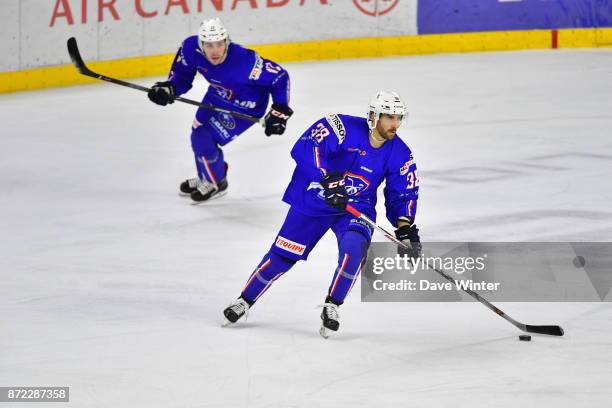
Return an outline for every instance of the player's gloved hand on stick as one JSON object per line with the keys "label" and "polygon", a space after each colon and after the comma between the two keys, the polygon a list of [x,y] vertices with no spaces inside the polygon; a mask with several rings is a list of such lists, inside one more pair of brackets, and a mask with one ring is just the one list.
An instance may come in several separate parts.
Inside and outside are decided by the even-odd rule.
{"label": "player's gloved hand on stick", "polygon": [[168,104],[172,104],[176,98],[175,93],[175,87],[173,83],[169,81],[163,82],[158,82],[154,84],[148,92],[148,96],[151,101],[159,105],[164,106]]}
{"label": "player's gloved hand on stick", "polygon": [[415,258],[419,257],[421,253],[422,247],[420,242],[420,238],[418,233],[419,229],[414,225],[406,225],[402,226],[395,230],[395,235],[397,239],[401,241],[409,247],[410,247],[410,250],[398,246],[398,249],[397,253],[401,256],[407,255],[408,257]]}
{"label": "player's gloved hand on stick", "polygon": [[264,119],[265,121],[265,134],[268,136],[275,134],[281,135],[285,132],[287,120],[293,115],[293,111],[290,107],[276,104],[272,104],[270,111],[266,115]]}
{"label": "player's gloved hand on stick", "polygon": [[348,203],[348,194],[346,190],[344,176],[337,173],[329,173],[321,180],[321,184],[324,189],[324,194],[326,203],[329,207],[343,211]]}

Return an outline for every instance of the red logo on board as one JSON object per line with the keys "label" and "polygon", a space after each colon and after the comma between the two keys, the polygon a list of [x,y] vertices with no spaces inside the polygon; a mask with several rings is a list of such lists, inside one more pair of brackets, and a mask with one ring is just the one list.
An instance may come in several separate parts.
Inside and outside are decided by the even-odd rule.
{"label": "red logo on board", "polygon": [[399,0],[353,0],[353,2],[358,9],[363,13],[370,16],[380,16],[385,14],[391,11],[399,2]]}

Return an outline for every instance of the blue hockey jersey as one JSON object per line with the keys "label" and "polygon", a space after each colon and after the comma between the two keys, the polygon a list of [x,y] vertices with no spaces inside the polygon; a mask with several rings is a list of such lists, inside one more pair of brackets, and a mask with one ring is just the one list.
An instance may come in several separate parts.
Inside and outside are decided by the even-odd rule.
{"label": "blue hockey jersey", "polygon": [[175,85],[177,97],[191,89],[196,72],[202,74],[210,84],[207,92],[203,98],[203,102],[227,109],[237,111],[258,117],[263,116],[267,107],[270,94],[275,104],[289,106],[289,76],[286,70],[277,64],[258,55],[255,51],[244,48],[237,44],[231,42],[228,48],[226,59],[220,65],[214,65],[209,62],[200,48],[197,36],[190,36],[183,42],[176,55],[168,79]]}
{"label": "blue hockey jersey", "polygon": [[397,218],[404,217],[413,222],[416,214],[419,184],[416,165],[410,149],[397,135],[378,148],[372,147],[369,140],[369,129],[366,119],[342,114],[332,114],[316,122],[303,133],[292,149],[291,154],[297,165],[282,200],[308,215],[326,215],[335,214],[339,211],[326,206],[320,181],[324,175],[333,172],[343,174],[351,203],[356,208],[375,220],[375,207],[377,199],[377,189],[384,179],[386,183],[384,191],[387,218],[393,226],[397,226]]}

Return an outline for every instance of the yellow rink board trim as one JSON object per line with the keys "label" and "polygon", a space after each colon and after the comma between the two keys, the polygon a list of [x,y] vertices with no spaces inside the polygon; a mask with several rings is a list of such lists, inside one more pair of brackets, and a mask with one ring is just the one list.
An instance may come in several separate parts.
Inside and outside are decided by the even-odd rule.
{"label": "yellow rink board trim", "polygon": [[[398,56],[444,53],[498,51],[532,49],[546,49],[552,47],[552,30],[530,30],[528,31],[511,31],[421,35],[407,36],[342,39],[250,46],[264,56],[280,63],[313,60],[330,60],[335,59]],[[91,83],[98,80],[80,75],[71,64],[12,72],[0,73],[0,93]],[[86,62],[91,69],[109,76],[124,79],[164,75],[168,72],[174,55],[169,54],[96,62]],[[601,29],[558,29],[558,48],[589,48],[612,47],[612,27]]]}

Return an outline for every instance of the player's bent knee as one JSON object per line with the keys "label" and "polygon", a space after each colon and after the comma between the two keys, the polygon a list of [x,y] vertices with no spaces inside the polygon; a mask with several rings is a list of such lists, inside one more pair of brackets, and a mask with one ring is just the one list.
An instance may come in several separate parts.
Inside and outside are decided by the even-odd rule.
{"label": "player's bent knee", "polygon": [[217,144],[212,134],[204,127],[200,127],[191,131],[191,140],[192,148],[196,151],[214,151],[218,149]]}
{"label": "player's bent knee", "polygon": [[289,270],[297,261],[286,257],[273,251],[269,251],[269,256],[272,262],[276,263],[282,267],[285,267],[282,269]]}
{"label": "player's bent knee", "polygon": [[339,248],[341,253],[350,253],[358,256],[358,258],[362,258],[366,256],[369,246],[370,242],[369,238],[363,233],[359,231],[349,230],[343,234],[340,240],[339,244]]}

